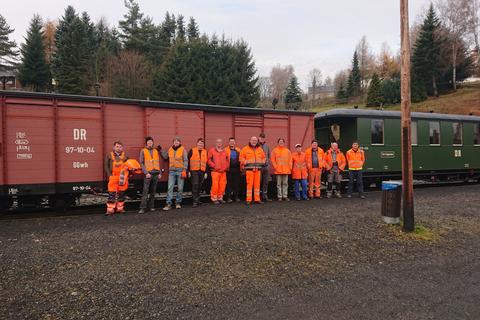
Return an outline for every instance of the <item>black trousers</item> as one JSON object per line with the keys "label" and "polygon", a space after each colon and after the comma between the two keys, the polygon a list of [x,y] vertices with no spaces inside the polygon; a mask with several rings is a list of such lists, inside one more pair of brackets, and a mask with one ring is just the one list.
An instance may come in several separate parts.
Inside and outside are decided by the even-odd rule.
{"label": "black trousers", "polygon": [[268,166],[267,167],[263,167],[261,171],[261,195],[263,200],[269,199],[268,198],[268,188],[269,182],[271,178],[270,174],[270,170]]}
{"label": "black trousers", "polygon": [[192,192],[193,202],[195,203],[199,203],[200,201],[200,195],[202,188],[202,187],[204,180],[204,174],[206,173],[200,170],[194,170],[196,171],[191,171],[191,178]]}
{"label": "black trousers", "polygon": [[235,199],[239,198],[240,176],[240,168],[230,168],[230,169],[227,173],[227,178],[226,195],[226,199],[231,199],[235,200]]}
{"label": "black trousers", "polygon": [[149,209],[150,208],[154,208],[155,197],[157,186],[159,174],[152,174],[150,178],[144,178],[143,190],[141,200],[140,209],[146,209],[148,204]]}
{"label": "black trousers", "polygon": [[356,180],[357,189],[359,193],[359,194],[363,194],[363,177],[362,170],[350,170],[349,173],[349,177],[348,194],[352,195],[354,184],[354,180]]}

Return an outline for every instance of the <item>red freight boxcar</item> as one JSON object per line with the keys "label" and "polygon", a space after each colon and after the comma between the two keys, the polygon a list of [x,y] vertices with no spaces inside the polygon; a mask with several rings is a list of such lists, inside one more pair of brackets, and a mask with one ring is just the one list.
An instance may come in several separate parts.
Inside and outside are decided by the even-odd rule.
{"label": "red freight boxcar", "polygon": [[215,139],[221,138],[225,141],[233,135],[240,147],[247,144],[250,137],[264,131],[267,135],[270,145],[274,146],[277,138],[284,137],[290,149],[297,143],[308,144],[314,134],[313,113],[191,104],[81,96],[19,92],[0,91],[1,100],[0,109],[1,118],[0,127],[1,140],[0,151],[0,207],[9,207],[14,197],[20,203],[36,203],[46,197],[51,204],[73,200],[81,194],[104,189],[103,161],[106,153],[110,151],[114,141],[119,140],[123,142],[127,156],[137,158],[147,135],[153,136],[156,143],[166,147],[170,145],[174,136],[180,136],[187,149],[194,145],[199,137],[204,137],[207,147],[213,146]]}

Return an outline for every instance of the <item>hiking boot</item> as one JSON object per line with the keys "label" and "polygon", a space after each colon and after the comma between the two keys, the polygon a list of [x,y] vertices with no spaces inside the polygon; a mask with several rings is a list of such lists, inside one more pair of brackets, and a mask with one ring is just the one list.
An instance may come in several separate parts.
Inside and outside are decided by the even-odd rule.
{"label": "hiking boot", "polygon": [[172,206],[169,204],[167,204],[167,206],[166,204],[164,208],[163,206],[163,211],[168,211],[172,209]]}
{"label": "hiking boot", "polygon": [[181,204],[177,203],[175,206],[176,209],[181,209]]}
{"label": "hiking boot", "polygon": [[342,198],[341,194],[338,192],[336,192],[335,195],[337,198]]}

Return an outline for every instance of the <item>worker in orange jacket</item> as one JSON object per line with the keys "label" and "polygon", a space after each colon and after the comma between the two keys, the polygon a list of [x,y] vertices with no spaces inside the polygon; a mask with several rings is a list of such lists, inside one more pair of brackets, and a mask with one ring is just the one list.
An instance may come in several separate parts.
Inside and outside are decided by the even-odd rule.
{"label": "worker in orange jacket", "polygon": [[363,170],[363,166],[365,162],[365,156],[363,150],[359,149],[359,145],[357,141],[354,141],[351,149],[347,151],[346,155],[346,159],[348,164],[349,175],[348,198],[351,198],[353,190],[354,182],[356,180],[358,190],[360,198],[364,199],[365,197],[363,194],[363,176],[362,172]]}
{"label": "worker in orange jacket", "polygon": [[278,201],[289,201],[288,194],[288,177],[291,173],[292,167],[292,157],[291,153],[289,149],[285,147],[285,141],[283,138],[279,138],[277,142],[277,147],[274,148],[271,153],[271,161],[277,181],[277,195]]}
{"label": "worker in orange jacket", "polygon": [[144,176],[144,181],[142,194],[141,201],[139,209],[139,213],[141,214],[145,213],[145,210],[151,211],[155,211],[155,198],[157,187],[158,180],[161,178],[160,155],[158,151],[154,146],[154,141],[152,137],[148,136],[145,139],[145,147],[140,151],[139,158],[139,162],[142,168]]}
{"label": "worker in orange jacket", "polygon": [[308,178],[309,188],[308,193],[310,198],[321,198],[321,177],[322,171],[324,167],[324,151],[318,147],[318,143],[317,140],[312,140],[311,147],[305,150],[306,159],[308,174]]}
{"label": "worker in orange jacket", "polygon": [[[183,197],[183,192],[184,182],[187,177],[188,161],[188,156],[187,152],[181,143],[181,138],[177,136],[173,140],[172,146],[166,151],[162,151],[161,155],[164,159],[169,161],[169,169],[168,186],[166,204],[163,209],[165,211],[171,210],[173,205],[174,191],[175,183],[177,186],[177,192],[175,202],[175,208],[180,210]],[[161,146],[157,147],[161,150]]]}
{"label": "worker in orange jacket", "polygon": [[105,163],[105,171],[109,177],[108,188],[107,210],[106,215],[112,215],[115,213],[124,213],[125,211],[124,207],[125,193],[128,188],[128,180],[131,172],[141,173],[141,167],[137,160],[128,159],[123,151],[123,144],[119,141],[114,143],[113,151],[107,156]]}
{"label": "worker in orange jacket", "polygon": [[332,194],[333,184],[335,184],[335,195],[337,198],[341,198],[341,181],[342,177],[341,173],[344,171],[346,164],[346,159],[344,155],[340,150],[337,143],[333,142],[330,149],[325,153],[324,158],[325,167],[328,172],[327,198],[331,198]]}
{"label": "worker in orange jacket", "polygon": [[240,153],[240,167],[243,173],[245,171],[247,184],[246,187],[246,204],[250,205],[252,201],[252,190],[253,192],[253,199],[255,203],[262,204],[260,196],[260,189],[261,171],[265,164],[266,158],[265,154],[261,146],[258,145],[258,138],[254,136],[250,138],[249,144],[242,149]]}
{"label": "worker in orange jacket", "polygon": [[225,192],[227,181],[227,172],[229,168],[229,159],[227,153],[223,147],[223,143],[222,139],[217,139],[214,147],[209,150],[208,155],[208,164],[211,169],[212,185],[210,194],[212,202],[217,205],[221,203],[225,203],[223,196]]}
{"label": "worker in orange jacket", "polygon": [[[295,182],[295,188],[294,186],[296,200],[304,199],[305,200],[309,200],[309,197],[307,195],[307,182],[308,174],[307,167],[306,154],[302,150],[301,144],[295,144],[295,152],[292,153],[292,178]],[[301,195],[300,193],[300,184],[302,189]]]}

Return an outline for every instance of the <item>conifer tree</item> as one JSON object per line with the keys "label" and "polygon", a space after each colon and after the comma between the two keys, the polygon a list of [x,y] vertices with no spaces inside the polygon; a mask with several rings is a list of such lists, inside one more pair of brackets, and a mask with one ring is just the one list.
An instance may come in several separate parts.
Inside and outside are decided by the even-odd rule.
{"label": "conifer tree", "polygon": [[30,87],[35,91],[44,91],[49,86],[51,77],[50,73],[50,69],[46,59],[44,41],[44,34],[42,30],[42,20],[39,15],[34,15],[30,23],[30,26],[25,39],[25,43],[21,45],[21,62],[18,73],[19,79],[23,86]]}
{"label": "conifer tree", "polygon": [[336,95],[336,99],[340,101],[341,103],[345,102],[346,98],[347,100],[348,98],[345,88],[345,87],[343,82],[341,82],[337,91]]}
{"label": "conifer tree", "polygon": [[415,75],[415,81],[411,83],[417,87],[411,89],[416,93],[415,98],[421,98],[427,95],[421,91],[425,90],[433,95],[438,96],[438,91],[437,80],[440,74],[441,45],[443,41],[440,36],[440,22],[434,10],[433,3],[431,5],[421,27],[419,36],[415,43],[412,58],[412,70]]}
{"label": "conifer tree", "polygon": [[381,82],[377,73],[374,73],[371,80],[368,90],[367,97],[367,101],[366,105],[370,107],[377,107],[381,105],[383,101],[381,93]]}
{"label": "conifer tree", "polygon": [[285,95],[284,99],[287,109],[291,109],[298,110],[300,107],[302,100],[301,93],[301,89],[300,89],[297,77],[295,75],[293,76],[292,76],[287,87],[285,91]]}
{"label": "conifer tree", "polygon": [[361,74],[359,66],[359,62],[357,53],[355,50],[352,62],[352,69],[349,76],[347,86],[347,96],[350,97],[357,97],[361,95]]}
{"label": "conifer tree", "polygon": [[[16,58],[18,54],[16,50],[16,44],[14,40],[9,40],[9,36],[14,30],[8,24],[5,18],[0,14],[0,71],[5,71],[14,70],[16,62]],[[6,81],[5,79],[0,79],[2,85],[2,89],[5,89]]]}
{"label": "conifer tree", "polygon": [[187,28],[187,32],[188,40],[191,41],[192,41],[199,38],[199,29],[198,25],[193,17],[190,17],[189,23]]}

